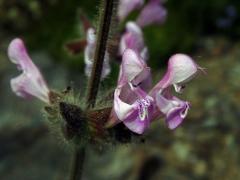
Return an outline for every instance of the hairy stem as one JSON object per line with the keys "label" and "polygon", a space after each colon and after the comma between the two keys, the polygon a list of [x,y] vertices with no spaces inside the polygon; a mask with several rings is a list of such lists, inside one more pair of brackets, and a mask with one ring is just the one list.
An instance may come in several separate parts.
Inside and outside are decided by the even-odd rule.
{"label": "hairy stem", "polygon": [[99,86],[101,77],[104,59],[105,54],[107,46],[107,42],[111,24],[112,14],[113,14],[114,0],[104,0],[103,3],[103,7],[102,11],[103,11],[100,16],[99,26],[97,36],[96,48],[94,56],[94,62],[92,71],[88,86],[88,91],[87,98],[88,108],[94,107],[96,99]]}
{"label": "hairy stem", "polygon": [[[87,109],[93,108],[95,104],[101,77],[104,60],[105,53],[107,48],[107,43],[110,30],[112,15],[113,15],[114,1],[115,0],[103,0],[103,3],[102,12],[100,16],[98,31],[97,36],[96,48],[95,50],[93,67],[89,81],[88,85],[87,100],[86,99],[87,105]],[[70,178],[70,180],[80,180],[82,177],[83,166],[85,157],[85,147],[81,147],[79,150],[76,146],[75,152],[73,158],[72,166],[72,170]]]}

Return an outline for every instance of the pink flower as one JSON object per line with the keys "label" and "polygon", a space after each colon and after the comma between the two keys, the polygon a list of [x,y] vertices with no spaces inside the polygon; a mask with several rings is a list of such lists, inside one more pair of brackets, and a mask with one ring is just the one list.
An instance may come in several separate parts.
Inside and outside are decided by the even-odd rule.
{"label": "pink flower", "polygon": [[167,14],[167,10],[162,6],[161,1],[162,0],[150,0],[149,2],[144,8],[141,12],[138,18],[137,19],[137,23],[140,27],[144,27],[148,25],[155,24],[161,24],[165,21]]}
{"label": "pink flower", "polygon": [[118,16],[120,21],[123,21],[133,10],[138,9],[144,4],[144,0],[119,0],[118,11],[117,10]]}
{"label": "pink flower", "polygon": [[133,49],[128,49],[124,51],[118,84],[114,94],[114,111],[118,119],[122,122],[132,131],[141,135],[149,126],[150,122],[158,117],[165,116],[169,128],[173,129],[180,125],[183,120],[186,116],[189,108],[189,103],[181,100],[171,94],[170,87],[171,86],[183,87],[184,83],[196,74],[198,67],[188,55],[178,54],[170,58],[168,66],[168,70],[164,77],[150,92],[145,88],[144,83],[150,76],[150,69],[139,55]]}
{"label": "pink flower", "polygon": [[123,122],[128,128],[134,132],[141,134],[148,126],[150,122],[150,114],[148,112],[154,109],[152,104],[153,100],[143,89],[146,89],[144,84],[146,80],[150,77],[150,68],[146,66],[146,65],[142,58],[135,53],[136,52],[130,49],[126,49],[124,53],[119,76],[118,86],[115,91],[114,96],[114,109],[115,113],[119,120]]}
{"label": "pink flower", "polygon": [[[93,65],[94,60],[94,56],[96,45],[96,39],[95,30],[93,28],[89,28],[87,31],[87,44],[84,51],[85,70],[85,73],[87,77],[90,77]],[[106,50],[103,66],[101,78],[103,79],[107,77],[110,74],[111,70],[109,63],[109,55],[107,51]]]}
{"label": "pink flower", "polygon": [[189,56],[182,54],[176,54],[169,59],[167,71],[162,80],[158,82],[152,90],[151,89],[150,95],[155,98],[158,107],[161,112],[165,114],[167,123],[169,128],[173,129],[179,126],[185,118],[190,107],[190,103],[179,99],[171,94],[170,87],[174,85],[175,91],[179,93],[183,91],[185,84],[195,76],[198,70],[202,70],[202,68],[197,65]]}
{"label": "pink flower", "polygon": [[143,35],[143,33],[140,27],[134,22],[131,22],[131,21],[126,24],[126,31],[123,35],[120,42],[120,49],[119,49],[121,56],[126,49],[131,49],[139,53],[144,60],[147,60],[148,58],[148,49],[145,45]]}
{"label": "pink flower", "polygon": [[13,91],[14,92],[19,96],[26,98],[34,96],[47,103],[49,103],[49,90],[46,83],[41,74],[39,70],[32,61],[28,54],[23,42],[21,39],[15,38],[10,44],[8,48],[8,55],[10,59],[13,63],[17,64],[18,69],[22,71],[23,73],[17,77],[12,79],[11,80],[11,87]]}

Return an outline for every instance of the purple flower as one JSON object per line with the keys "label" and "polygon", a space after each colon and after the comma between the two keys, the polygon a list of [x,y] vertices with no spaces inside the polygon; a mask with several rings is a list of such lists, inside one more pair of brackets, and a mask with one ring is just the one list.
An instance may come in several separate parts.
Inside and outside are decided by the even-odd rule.
{"label": "purple flower", "polygon": [[202,68],[197,65],[189,56],[182,54],[176,54],[169,59],[167,72],[166,73],[161,81],[159,81],[151,91],[150,94],[156,101],[158,107],[161,112],[165,115],[167,124],[170,129],[174,129],[180,125],[186,116],[189,108],[190,107],[190,103],[179,99],[171,94],[170,87],[174,85],[175,91],[179,93],[183,91],[185,84],[195,76],[198,70],[202,70]]}
{"label": "purple flower", "polygon": [[119,49],[121,56],[126,49],[131,49],[139,53],[141,57],[145,60],[149,59],[148,58],[148,49],[145,45],[143,35],[143,33],[140,27],[134,22],[131,22],[131,21],[126,24],[126,31],[123,35],[120,42],[120,49]]}
{"label": "purple flower", "polygon": [[153,105],[153,101],[152,97],[148,96],[146,92],[141,88],[145,89],[143,85],[145,80],[149,78],[150,74],[150,68],[146,66],[146,65],[142,58],[135,53],[135,51],[130,49],[126,49],[124,53],[119,77],[118,86],[115,91],[114,96],[114,110],[118,119],[124,123],[130,130],[139,134],[142,134],[144,130],[148,127],[149,123],[150,123],[151,115],[150,111],[153,111],[154,106]]}
{"label": "purple flower", "polygon": [[148,25],[155,24],[161,24],[165,21],[167,14],[167,10],[162,6],[161,1],[162,0],[150,0],[149,2],[144,8],[141,12],[137,19],[137,23],[140,27],[144,27]]}
{"label": "purple flower", "polygon": [[[90,77],[93,65],[94,60],[94,56],[96,45],[96,39],[95,30],[93,28],[89,28],[87,32],[87,44],[84,51],[85,70],[85,73],[87,77]],[[109,74],[111,70],[109,63],[109,55],[107,51],[106,50],[103,66],[101,78],[103,79],[106,78]]]}
{"label": "purple flower", "polygon": [[10,44],[8,48],[8,55],[10,59],[13,63],[17,64],[18,69],[22,71],[23,73],[17,77],[12,79],[11,80],[11,87],[13,91],[14,92],[19,96],[24,98],[28,98],[34,96],[47,103],[49,103],[49,90],[46,83],[37,67],[35,65],[32,61],[28,54],[23,42],[21,39],[15,38]]}
{"label": "purple flower", "polygon": [[197,72],[199,68],[189,56],[181,54],[178,54],[171,57],[168,64],[168,70],[162,80],[157,83],[153,89],[149,93],[143,84],[150,76],[150,69],[139,55],[133,49],[128,49],[124,51],[118,84],[114,94],[114,111],[118,119],[121,121],[132,131],[139,134],[143,133],[145,129],[149,127],[150,122],[158,117],[165,116],[169,128],[173,129],[180,125],[186,116],[189,108],[189,103],[181,100],[171,94],[170,87],[174,86],[176,91],[179,92],[187,81],[191,79]]}
{"label": "purple flower", "polygon": [[138,9],[144,4],[144,0],[120,0],[119,3],[118,8],[118,12],[117,10],[119,20],[122,21],[129,15],[127,14],[130,14],[133,10]]}

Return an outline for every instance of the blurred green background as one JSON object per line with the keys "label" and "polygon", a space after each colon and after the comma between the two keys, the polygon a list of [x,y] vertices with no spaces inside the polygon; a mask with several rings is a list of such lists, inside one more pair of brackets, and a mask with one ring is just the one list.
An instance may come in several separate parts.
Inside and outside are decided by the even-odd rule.
{"label": "blurred green background", "polygon": [[[166,0],[165,5],[168,11],[168,17],[165,24],[158,26],[152,26],[144,29],[145,39],[150,51],[150,58],[148,62],[151,67],[156,81],[161,78],[160,74],[165,71],[168,58],[173,54],[180,52],[189,54],[203,67],[207,67],[207,75],[200,75],[190,83],[181,98],[186,99],[191,102],[191,109],[188,116],[182,126],[174,131],[168,130],[163,121],[154,122],[145,136],[146,141],[141,144],[120,145],[104,149],[101,153],[89,149],[84,170],[84,179],[95,180],[124,179],[135,180],[155,180],[210,179],[235,180],[240,179],[240,127],[239,123],[240,111],[240,45],[239,41],[240,33],[240,0],[214,0],[202,1],[186,0],[182,1],[172,0]],[[14,37],[21,37],[25,42],[33,61],[40,67],[50,87],[61,90],[70,84],[81,93],[85,90],[86,80],[84,73],[84,64],[82,54],[74,56],[69,54],[64,47],[65,43],[75,39],[83,38],[83,32],[80,19],[80,12],[85,12],[94,23],[98,14],[99,1],[95,0],[88,1],[84,0],[0,0],[0,98],[0,180],[22,180],[65,180],[68,176],[68,167],[72,153],[64,143],[45,128],[46,121],[42,113],[42,105],[38,100],[27,101],[15,96],[10,89],[9,80],[19,74],[15,66],[7,59],[6,50],[9,43]],[[110,77],[104,82],[103,86],[111,86],[115,84],[118,71],[118,64],[112,63],[113,69]]]}

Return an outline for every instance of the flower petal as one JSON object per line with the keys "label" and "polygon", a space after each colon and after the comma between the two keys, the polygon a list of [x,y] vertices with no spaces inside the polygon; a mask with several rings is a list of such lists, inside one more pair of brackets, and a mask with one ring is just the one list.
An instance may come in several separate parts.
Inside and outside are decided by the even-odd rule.
{"label": "flower petal", "polygon": [[131,111],[133,111],[135,105],[131,105],[125,102],[120,99],[120,95],[122,88],[117,88],[114,93],[114,110],[116,114],[119,119],[119,120],[123,121],[130,112],[131,114]]}
{"label": "flower petal", "polygon": [[144,130],[148,128],[150,123],[148,119],[147,119],[144,121],[140,120],[140,119],[138,115],[138,111],[136,108],[133,113],[123,121],[124,125],[133,132],[137,133],[138,134],[143,134]]}
{"label": "flower petal", "polygon": [[129,13],[130,13],[134,10],[139,8],[144,4],[144,0],[120,0],[119,3],[118,10],[117,14],[118,13],[119,20],[122,21],[127,17]]}
{"label": "flower petal", "polygon": [[17,64],[18,68],[24,72],[19,76],[11,80],[11,85],[12,89],[17,95],[25,98],[29,97],[34,96],[38,98],[47,103],[49,103],[49,99],[48,94],[49,94],[49,90],[40,72],[36,66],[35,66],[30,58],[27,53],[26,49],[22,40],[17,38],[13,40],[10,44],[8,48],[8,55],[10,59],[13,63]]}
{"label": "flower petal", "polygon": [[166,120],[167,123],[169,128],[171,129],[175,129],[176,128],[182,123],[188,112],[189,108],[189,103],[187,102],[183,102],[180,107],[176,108],[167,115]]}
{"label": "flower petal", "polygon": [[140,54],[144,61],[148,59],[148,49],[145,45],[142,31],[140,27],[134,22],[131,22],[131,21],[127,23],[126,27],[126,31],[122,37],[120,43],[120,50],[119,48],[120,55],[122,55],[126,49],[131,49],[135,51],[139,54]]}
{"label": "flower petal", "polygon": [[43,85],[43,86],[34,80],[30,77],[29,78],[29,74],[24,73],[19,76],[15,78],[11,79],[10,83],[13,91],[16,95],[28,99],[26,98],[30,98],[34,96],[38,98],[44,102],[49,103],[49,98],[48,93],[49,95],[49,90],[44,88],[45,85]]}
{"label": "flower petal", "polygon": [[[118,88],[115,90],[114,99],[114,110],[119,120],[120,120],[132,131],[141,135],[144,131],[149,125],[152,119],[152,115],[154,114],[153,107],[154,102],[152,97],[148,96],[147,93],[142,90],[138,87],[137,88],[133,87],[127,88],[130,86],[126,86]],[[129,96],[127,95],[131,94],[131,98],[126,98],[125,95]],[[125,93],[126,89],[128,93]],[[130,99],[133,98],[134,96],[134,99]]]}
{"label": "flower petal", "polygon": [[[96,45],[96,39],[95,30],[93,28],[89,28],[87,32],[87,46],[85,48],[84,53],[85,71],[85,75],[90,78],[92,69],[93,66],[94,56]],[[107,77],[110,73],[111,72],[111,68],[109,62],[109,53],[106,51],[105,55],[104,60],[101,77],[103,79]]]}
{"label": "flower petal", "polygon": [[134,22],[131,22],[131,21],[126,24],[126,31],[121,40],[121,55],[124,51],[124,50],[128,48],[136,50],[142,49],[144,48],[144,44],[143,35],[141,28]]}
{"label": "flower petal", "polygon": [[149,58],[149,51],[147,47],[146,46],[141,50],[140,55],[143,59],[145,61],[147,61]]}
{"label": "flower petal", "polygon": [[93,63],[94,54],[95,48],[95,38],[96,40],[95,30],[93,28],[89,28],[87,32],[87,46],[85,47],[84,54],[84,61],[86,65],[92,65]]}
{"label": "flower petal", "polygon": [[[140,58],[136,52],[130,49],[128,49],[124,51],[123,58],[121,66],[119,83],[118,84],[120,85],[128,83],[135,79],[142,71],[145,71],[142,76],[144,79],[146,75],[149,70],[149,69],[146,65],[144,61]],[[138,81],[140,81],[139,79]]]}
{"label": "flower petal", "polygon": [[189,108],[189,103],[181,100],[175,97],[171,97],[169,100],[160,93],[158,93],[156,97],[156,100],[157,106],[161,112],[165,114],[166,118],[166,121],[170,129],[174,129],[180,125],[186,116]]}
{"label": "flower petal", "polygon": [[169,59],[168,66],[168,70],[170,73],[170,77],[172,85],[173,84],[183,83],[188,81],[189,80],[196,74],[198,69],[198,65],[188,56],[184,54],[176,54]]}
{"label": "flower petal", "polygon": [[[140,85],[146,86],[146,84],[150,82],[151,84],[151,71],[149,67],[146,67],[136,76],[135,77],[131,82],[134,86],[138,86],[138,85],[142,86]],[[150,85],[149,83],[148,86]]]}
{"label": "flower petal", "polygon": [[142,134],[146,128],[148,128],[150,123],[153,112],[153,103],[152,99],[148,96],[146,98],[142,99],[138,99],[135,104],[137,104],[137,108],[135,108],[133,112],[125,119],[124,119],[123,123],[132,131],[139,134]]}
{"label": "flower petal", "polygon": [[141,12],[137,20],[137,24],[142,27],[144,27],[151,24],[161,24],[166,21],[165,20],[167,15],[167,11],[161,4],[160,0],[150,0],[150,1],[144,8]]}
{"label": "flower petal", "polygon": [[32,61],[28,55],[27,51],[22,40],[18,38],[17,38],[13,40],[12,40],[8,48],[8,56],[11,61],[15,64],[17,64],[19,70],[27,71],[31,70],[35,71],[36,69],[35,65],[32,62]]}
{"label": "flower petal", "polygon": [[95,45],[96,37],[96,36],[94,28],[89,28],[87,31],[87,41],[88,45]]}
{"label": "flower petal", "polygon": [[153,96],[158,92],[163,90],[167,88],[172,85],[173,85],[177,93],[178,92],[182,92],[183,88],[185,87],[184,84],[193,78],[196,74],[199,68],[200,69],[201,69],[190,57],[184,54],[176,54],[169,59],[167,72],[166,73],[162,79],[152,90],[150,94]]}

